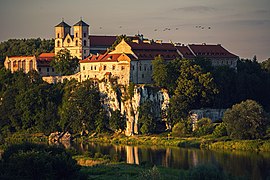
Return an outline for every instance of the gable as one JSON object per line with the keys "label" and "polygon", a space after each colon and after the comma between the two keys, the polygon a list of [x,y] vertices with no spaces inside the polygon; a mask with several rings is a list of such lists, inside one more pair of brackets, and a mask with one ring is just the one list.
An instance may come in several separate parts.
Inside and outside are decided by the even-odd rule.
{"label": "gable", "polygon": [[133,54],[135,53],[131,50],[131,46],[130,46],[126,43],[124,39],[116,46],[114,51],[110,52],[110,54],[123,54],[121,53],[129,54]]}

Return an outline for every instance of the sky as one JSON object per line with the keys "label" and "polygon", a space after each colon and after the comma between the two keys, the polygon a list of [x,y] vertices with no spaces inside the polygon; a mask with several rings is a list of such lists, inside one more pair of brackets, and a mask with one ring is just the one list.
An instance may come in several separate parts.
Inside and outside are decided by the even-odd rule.
{"label": "sky", "polygon": [[147,38],[157,40],[163,40],[163,42],[170,42],[186,44],[198,43],[215,44],[220,44],[231,52],[242,58],[252,59],[256,55],[259,62],[270,58],[270,0],[0,0],[0,42],[14,38],[18,39],[23,38],[54,38],[54,26],[63,20],[71,26],[78,22],[81,18],[90,25],[90,34],[99,35],[118,35],[125,34],[129,35],[142,34]]}

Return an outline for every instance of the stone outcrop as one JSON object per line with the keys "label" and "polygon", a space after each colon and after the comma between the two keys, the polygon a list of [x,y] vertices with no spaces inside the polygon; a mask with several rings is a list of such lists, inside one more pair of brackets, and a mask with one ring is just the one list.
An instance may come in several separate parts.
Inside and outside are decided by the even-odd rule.
{"label": "stone outcrop", "polygon": [[[135,85],[134,88],[128,90],[128,86],[117,86],[110,83],[103,82],[99,84],[99,89],[101,93],[102,98],[104,107],[109,111],[110,109],[115,110],[120,110],[123,115],[125,115],[126,119],[127,128],[126,129],[126,135],[130,136],[139,133],[139,109],[140,105],[147,101],[152,102],[153,106],[153,112],[155,115],[155,119],[163,121],[166,123],[166,127],[170,129],[170,125],[167,122],[166,113],[169,103],[169,96],[166,90],[148,86],[144,85]],[[134,92],[131,95],[130,92]]]}

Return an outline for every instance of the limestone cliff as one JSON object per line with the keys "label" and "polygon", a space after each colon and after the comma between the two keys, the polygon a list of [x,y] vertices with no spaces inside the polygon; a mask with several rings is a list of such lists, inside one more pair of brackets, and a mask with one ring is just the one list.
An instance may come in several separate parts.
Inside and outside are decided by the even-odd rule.
{"label": "limestone cliff", "polygon": [[127,127],[126,130],[126,135],[130,136],[131,135],[139,133],[139,123],[140,123],[138,119],[139,115],[139,106],[143,103],[147,101],[151,101],[153,105],[153,109],[156,119],[159,120],[165,121],[167,128],[170,126],[167,123],[166,114],[169,102],[169,96],[166,90],[148,86],[144,85],[136,85],[128,90],[128,86],[117,86],[110,83],[102,82],[98,84],[99,86],[104,107],[109,111],[109,109],[115,110],[119,109],[124,116],[125,114]]}

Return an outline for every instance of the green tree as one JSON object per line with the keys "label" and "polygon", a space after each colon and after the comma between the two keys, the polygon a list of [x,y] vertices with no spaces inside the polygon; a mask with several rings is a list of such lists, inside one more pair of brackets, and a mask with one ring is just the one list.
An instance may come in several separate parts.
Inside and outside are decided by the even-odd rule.
{"label": "green tree", "polygon": [[126,122],[125,119],[119,110],[116,110],[111,112],[111,116],[109,120],[109,124],[111,129],[114,131],[120,130],[122,131],[124,130],[126,126]]}
{"label": "green tree", "polygon": [[67,153],[63,148],[46,146],[37,144],[23,143],[25,144],[17,144],[9,146],[4,152],[2,158],[4,159],[0,163],[0,179],[61,179],[87,179],[79,172],[80,168],[70,154]]}
{"label": "green tree", "polygon": [[269,124],[269,120],[267,120],[263,107],[256,102],[252,100],[248,100],[244,101],[239,104],[234,105],[224,113],[223,122],[225,123],[227,130],[229,136],[236,139],[255,139],[263,137],[265,133],[267,124]]}
{"label": "green tree", "polygon": [[62,105],[59,111],[60,117],[60,125],[63,131],[81,132],[83,130],[93,130],[96,128],[95,121],[96,118],[99,114],[102,108],[101,105],[99,92],[97,88],[92,81],[88,80],[81,83],[74,81],[70,81],[65,85],[63,98]]}
{"label": "green tree", "polygon": [[269,73],[270,73],[270,58],[268,58],[268,60],[263,61],[261,64],[262,69],[263,69]]}
{"label": "green tree", "polygon": [[64,49],[59,51],[51,62],[51,66],[53,66],[55,68],[56,72],[62,75],[68,75],[75,74],[73,73],[77,70],[78,64],[78,58],[74,57],[72,57],[69,51],[70,50]]}
{"label": "green tree", "polygon": [[153,112],[153,103],[150,101],[145,101],[139,108],[139,120],[138,118],[141,133],[144,134],[149,134],[155,132],[156,128],[155,116]]}
{"label": "green tree", "polygon": [[180,74],[177,80],[177,86],[173,96],[172,97],[170,102],[169,113],[168,111],[169,118],[172,124],[173,125],[183,119],[186,119],[188,113],[191,109],[195,109],[211,105],[213,96],[214,94],[219,93],[214,82],[212,76],[210,72],[204,74],[202,70],[199,65],[195,65],[189,60],[182,60],[180,70]]}
{"label": "green tree", "polygon": [[162,87],[167,87],[168,83],[168,69],[165,61],[161,56],[157,56],[157,58],[156,56],[153,62],[152,60],[153,70],[152,77],[155,83],[155,85]]}

